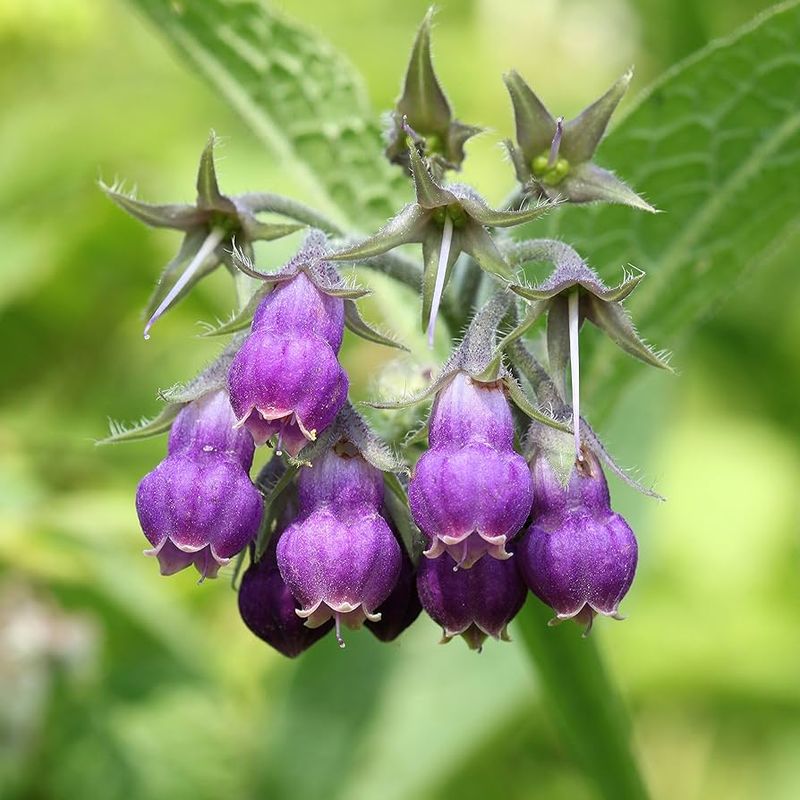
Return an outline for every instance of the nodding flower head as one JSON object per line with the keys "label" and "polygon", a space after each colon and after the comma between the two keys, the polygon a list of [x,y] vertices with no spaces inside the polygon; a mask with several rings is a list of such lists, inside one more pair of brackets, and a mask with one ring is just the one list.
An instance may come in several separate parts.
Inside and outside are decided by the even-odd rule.
{"label": "nodding flower head", "polygon": [[[304,467],[298,479],[299,515],[295,522],[287,527],[277,546],[277,559],[281,574],[301,607],[296,613],[306,620],[306,626],[316,627],[334,618],[340,645],[344,646],[339,629],[342,622],[352,628],[359,628],[366,618],[375,622],[381,618],[378,608],[389,596],[397,581],[401,565],[400,547],[380,511],[383,495],[376,497],[376,487],[381,474],[357,455],[342,454],[332,450],[321,457],[312,468]],[[340,486],[340,495],[330,492],[331,486]],[[322,485],[321,490],[312,486],[318,479]]]}
{"label": "nodding flower head", "polygon": [[633,532],[624,519],[610,508],[608,487],[596,455],[584,448],[583,458],[573,471],[566,487],[560,485],[545,456],[537,454],[532,467],[536,498],[533,511],[533,522],[518,547],[517,558],[525,581],[536,596],[552,607],[556,614],[555,621],[573,619],[587,625],[587,633],[597,613],[619,619],[619,604],[631,585],[637,564],[637,544]]}
{"label": "nodding flower head", "polygon": [[244,548],[256,536],[262,515],[262,498],[250,480],[248,472],[253,456],[253,445],[248,433],[232,429],[235,419],[226,394],[219,390],[184,407],[175,421],[169,441],[167,457],[139,483],[136,501],[137,511],[142,529],[153,547],[144,552],[159,559],[162,574],[171,574],[193,564],[203,578],[216,576],[218,569]]}
{"label": "nodding flower head", "polygon": [[418,567],[417,588],[423,608],[443,629],[443,643],[458,635],[463,637],[471,649],[480,650],[487,636],[508,641],[507,626],[523,605],[526,592],[524,584],[517,570],[516,559],[502,560],[484,558],[468,570],[459,569],[457,563],[446,553],[440,559],[421,559]]}
{"label": "nodding flower head", "polygon": [[270,546],[259,561],[252,564],[243,575],[238,597],[240,614],[247,627],[257,636],[287,657],[294,658],[310,647],[333,628],[333,622],[329,621],[316,628],[308,628],[297,614],[297,604],[288,587],[281,576],[277,565],[274,546]]}
{"label": "nodding flower head", "polygon": [[401,548],[402,562],[400,573],[395,586],[390,594],[377,610],[381,616],[380,620],[374,621],[368,619],[365,623],[366,627],[380,640],[386,642],[393,641],[416,620],[422,609],[416,586],[416,572],[411,560],[403,548]]}
{"label": "nodding flower head", "polygon": [[250,334],[236,355],[229,370],[228,379],[231,402],[237,418],[237,425],[246,427],[258,445],[277,435],[279,448],[283,447],[293,456],[331,424],[347,398],[348,378],[337,359],[337,352],[342,340],[344,321],[343,300],[324,293],[301,271],[293,277],[279,284],[262,302],[256,312]]}
{"label": "nodding flower head", "polygon": [[458,373],[439,394],[432,410],[429,435],[431,449],[419,459],[409,486],[409,501],[414,520],[430,541],[426,557],[436,558],[446,551],[463,569],[468,569],[486,554],[497,559],[509,558],[505,545],[523,526],[531,508],[532,492],[529,470],[523,457],[513,451],[513,422],[501,384],[477,382],[464,373]]}

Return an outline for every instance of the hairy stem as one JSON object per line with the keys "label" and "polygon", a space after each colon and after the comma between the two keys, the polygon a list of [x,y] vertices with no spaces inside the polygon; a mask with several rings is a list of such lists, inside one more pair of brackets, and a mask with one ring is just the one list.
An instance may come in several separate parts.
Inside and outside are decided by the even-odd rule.
{"label": "hairy stem", "polygon": [[235,198],[235,202],[243,204],[253,213],[264,212],[274,212],[314,227],[336,236],[341,236],[344,232],[338,225],[319,212],[300,202],[277,194],[252,192],[240,195]]}

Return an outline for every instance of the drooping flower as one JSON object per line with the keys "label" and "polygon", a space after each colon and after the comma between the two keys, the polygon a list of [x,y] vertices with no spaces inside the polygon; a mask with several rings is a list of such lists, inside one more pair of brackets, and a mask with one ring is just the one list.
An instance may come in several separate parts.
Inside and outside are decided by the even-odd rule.
{"label": "drooping flower", "polygon": [[535,457],[532,468],[535,497],[532,524],[518,546],[516,558],[525,581],[535,595],[552,607],[556,614],[555,621],[573,618],[590,628],[596,613],[620,619],[619,604],[631,585],[636,569],[638,553],[636,539],[625,520],[611,509],[608,487],[597,457],[585,448],[582,461],[577,462],[565,487],[559,482],[547,458],[541,454]]}
{"label": "drooping flower", "polygon": [[397,581],[401,565],[400,547],[380,511],[383,500],[382,475],[358,454],[345,448],[336,448],[326,452],[310,467],[303,468],[298,479],[299,515],[295,522],[286,528],[277,545],[277,559],[281,574],[300,606],[297,613],[309,627],[318,627],[333,618],[341,647],[340,623],[352,628],[359,628],[365,619],[380,620],[379,607],[389,596]]}
{"label": "drooping flower", "polygon": [[429,540],[429,546],[425,553],[428,558],[436,558],[446,551],[464,570],[470,568],[486,554],[497,559],[509,558],[505,545],[523,526],[531,508],[532,494],[529,470],[524,459],[513,450],[513,419],[500,382],[482,383],[459,370],[439,393],[431,413],[429,440],[431,447],[418,461],[409,485],[409,504],[416,523]]}
{"label": "drooping flower", "polygon": [[329,621],[315,628],[308,628],[297,614],[297,604],[278,569],[274,546],[272,542],[259,561],[252,564],[243,575],[238,597],[239,611],[244,622],[253,633],[287,657],[294,658],[303,652],[325,635],[333,628],[333,620]]}
{"label": "drooping flower", "polygon": [[173,574],[193,563],[203,578],[216,576],[218,569],[244,548],[256,536],[262,515],[262,498],[247,474],[253,459],[253,444],[248,432],[233,429],[235,419],[227,395],[223,390],[207,394],[185,407],[175,420],[169,440],[167,457],[141,481],[137,492],[136,505],[141,527],[152,546],[144,554],[158,557],[163,575]]}
{"label": "drooping flower", "polygon": [[412,562],[405,550],[401,546],[402,560],[401,569],[395,586],[390,594],[377,610],[380,615],[380,620],[366,620],[365,625],[380,641],[389,642],[394,640],[416,620],[422,609],[416,586],[416,572]]}
{"label": "drooping flower", "polygon": [[294,456],[309,442],[330,425],[346,400],[349,383],[345,372],[338,361],[337,354],[342,341],[344,325],[344,301],[321,290],[304,271],[296,271],[279,282],[261,303],[254,316],[251,332],[235,357],[227,375],[231,401],[239,426],[245,426],[259,445],[277,435],[279,444]]}
{"label": "drooping flower", "polygon": [[485,557],[468,570],[459,569],[456,563],[448,554],[436,559],[422,559],[418,565],[417,588],[423,608],[443,629],[443,643],[458,635],[463,637],[471,649],[480,650],[487,636],[508,641],[507,626],[523,605],[526,593],[525,586],[518,572],[515,557],[504,561]]}

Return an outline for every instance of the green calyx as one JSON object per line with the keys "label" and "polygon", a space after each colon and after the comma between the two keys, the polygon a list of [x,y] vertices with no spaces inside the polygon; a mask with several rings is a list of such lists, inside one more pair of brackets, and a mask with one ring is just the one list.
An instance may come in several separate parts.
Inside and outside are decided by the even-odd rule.
{"label": "green calyx", "polygon": [[432,216],[435,222],[444,227],[445,220],[449,217],[455,229],[461,229],[465,227],[467,220],[467,215],[462,206],[456,202],[451,204],[434,209]]}
{"label": "green calyx", "polygon": [[549,186],[556,186],[570,173],[570,164],[568,160],[562,157],[557,158],[553,164],[551,164],[549,153],[545,152],[532,160],[531,167],[534,176],[539,182]]}

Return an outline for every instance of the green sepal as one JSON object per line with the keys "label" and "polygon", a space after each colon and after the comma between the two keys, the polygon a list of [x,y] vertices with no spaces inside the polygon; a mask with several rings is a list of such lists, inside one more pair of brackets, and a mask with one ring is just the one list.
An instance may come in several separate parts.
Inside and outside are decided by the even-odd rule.
{"label": "green sepal", "polygon": [[651,213],[657,213],[659,211],[611,172],[590,162],[575,165],[561,183],[554,187],[540,186],[543,193],[551,198],[567,198],[570,202],[579,203],[604,202],[625,205]]}
{"label": "green sepal", "polygon": [[197,197],[196,205],[200,209],[219,212],[223,214],[237,214],[237,208],[231,199],[221,193],[217,179],[214,160],[214,146],[218,142],[213,130],[201,155],[196,181]]}
{"label": "green sepal", "polygon": [[307,227],[307,226],[301,223],[283,223],[263,222],[254,218],[244,217],[241,221],[242,229],[247,239],[251,241],[273,241],[292,234]]}
{"label": "green sepal", "polygon": [[109,186],[100,180],[99,185],[102,191],[117,205],[132,216],[151,227],[170,228],[187,232],[192,230],[205,222],[205,215],[194,206],[183,204],[151,204],[140,201],[131,195],[123,192],[116,186]]}
{"label": "green sepal", "polygon": [[293,464],[286,465],[279,457],[274,456],[262,470],[255,483],[263,497],[264,507],[264,512],[261,525],[255,543],[255,561],[260,560],[269,545],[272,536],[281,510],[278,502],[282,495],[291,486],[300,466]]}
{"label": "green sepal", "polygon": [[593,159],[607,128],[610,118],[629,86],[633,70],[628,70],[601,98],[590,105],[575,118],[565,123],[558,137],[558,122],[517,72],[507,73],[505,80],[513,105],[516,128],[516,144],[505,141],[518,179],[525,191],[536,196],[575,203],[604,202],[623,204],[654,213],[654,208],[610,172],[595,165]]}
{"label": "green sepal", "polygon": [[109,421],[110,435],[103,439],[96,442],[96,445],[104,445],[143,440],[149,438],[160,435],[170,430],[172,423],[184,405],[179,403],[173,403],[165,406],[155,417],[148,419],[143,419],[139,422],[130,426],[111,420]]}
{"label": "green sepal", "polygon": [[534,201],[525,208],[517,210],[496,210],[491,208],[479,197],[461,196],[459,201],[465,211],[482,225],[486,227],[498,227],[505,228],[527,223],[543,216],[555,207],[558,203],[548,200]]}
{"label": "green sepal", "polygon": [[516,138],[522,157],[527,157],[528,162],[549,148],[556,131],[556,121],[527,83],[517,72],[513,70],[502,76],[510,95],[515,118]]}
{"label": "green sepal", "polygon": [[485,272],[507,281],[513,280],[514,273],[505,260],[494,242],[492,237],[483,226],[470,219],[466,223],[463,229],[458,232],[461,249],[472,257]]}
{"label": "green sepal", "polygon": [[423,241],[423,229],[430,216],[430,212],[415,203],[410,203],[373,235],[358,243],[337,252],[331,253],[327,258],[332,261],[358,261],[383,254],[403,244]]}
{"label": "green sepal", "polygon": [[660,368],[674,371],[669,363],[669,354],[664,351],[657,352],[647,345],[637,332],[630,316],[624,307],[620,303],[603,302],[599,299],[590,295],[587,300],[584,312],[587,319],[603,331],[624,351],[647,364]]}
{"label": "green sepal", "polygon": [[356,304],[353,300],[346,299],[344,303],[344,314],[345,324],[348,329],[355,334],[368,341],[378,344],[399,349],[405,351],[409,349],[390,336],[385,335],[376,330],[367,323],[361,315]]}
{"label": "green sepal", "polygon": [[384,473],[384,483],[386,490],[384,497],[384,504],[390,518],[399,534],[406,551],[415,567],[425,548],[425,541],[419,529],[414,522],[409,508],[407,494],[399,478],[394,473]]}
{"label": "green sepal", "polygon": [[414,181],[416,201],[419,206],[428,210],[443,207],[457,203],[457,199],[453,193],[444,188],[434,180],[427,166],[420,155],[414,143],[409,143],[408,148],[411,173]]}
{"label": "green sepal", "polygon": [[571,428],[567,424],[554,418],[538,408],[531,402],[519,384],[514,377],[510,375],[506,375],[503,380],[507,390],[509,397],[516,406],[527,416],[531,419],[544,425],[562,432],[571,433]]}
{"label": "green sepal", "polygon": [[547,320],[547,330],[546,341],[549,372],[552,377],[561,398],[566,399],[566,372],[570,357],[568,309],[568,297],[557,297],[550,302]]}
{"label": "green sepal", "polygon": [[431,52],[431,28],[433,9],[429,9],[417,32],[406,72],[402,93],[396,104],[391,116],[391,122],[385,154],[392,163],[407,165],[409,156],[406,146],[408,135],[407,126],[410,126],[428,158],[432,159],[440,169],[459,169],[464,159],[464,147],[467,140],[481,131],[478,127],[467,125],[455,119],[449,102],[434,71]]}
{"label": "green sepal", "polygon": [[591,160],[605,132],[610,119],[627,90],[633,77],[633,68],[629,68],[603,96],[583,110],[577,117],[565,123],[560,151],[566,159],[576,164]]}

